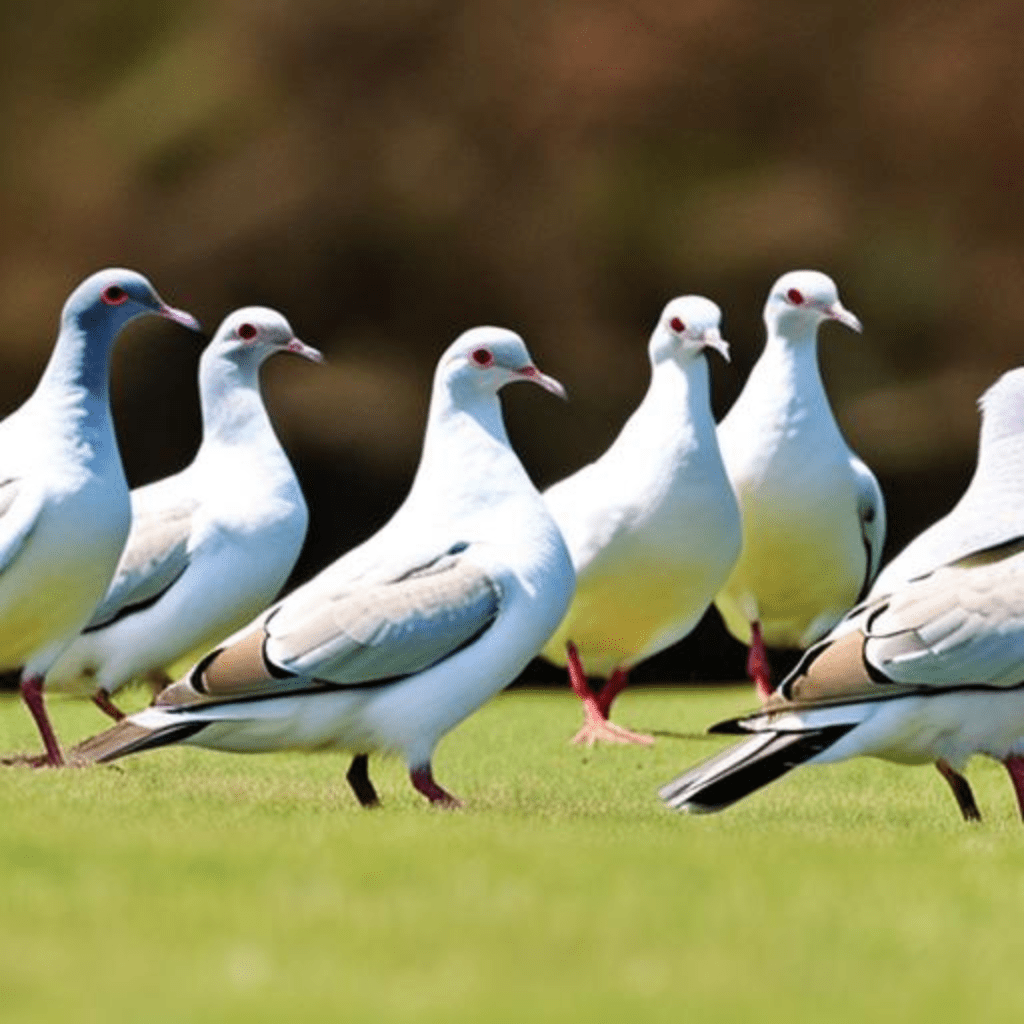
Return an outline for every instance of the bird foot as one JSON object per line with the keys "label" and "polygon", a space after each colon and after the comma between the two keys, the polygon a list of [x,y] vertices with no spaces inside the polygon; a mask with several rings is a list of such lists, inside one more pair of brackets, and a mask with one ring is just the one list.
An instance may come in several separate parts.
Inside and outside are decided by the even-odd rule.
{"label": "bird foot", "polygon": [[13,754],[0,757],[0,765],[5,766],[25,766],[34,768],[57,767],[64,767],[63,761],[52,763],[46,753],[32,755],[28,754]]}
{"label": "bird foot", "polygon": [[430,801],[432,805],[445,809],[453,810],[462,808],[463,804],[459,799],[445,790],[434,780],[430,764],[424,767],[415,768],[410,770],[410,778],[414,787]]}
{"label": "bird foot", "polygon": [[572,739],[572,743],[593,747],[598,741],[603,742],[649,746],[654,745],[654,737],[646,734],[638,733],[612,723],[606,719],[594,720],[589,718]]}

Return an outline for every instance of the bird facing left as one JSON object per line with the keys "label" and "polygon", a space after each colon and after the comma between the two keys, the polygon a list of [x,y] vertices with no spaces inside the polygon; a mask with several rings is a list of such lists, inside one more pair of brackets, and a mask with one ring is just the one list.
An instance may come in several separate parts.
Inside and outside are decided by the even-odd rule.
{"label": "bird facing left", "polygon": [[198,332],[200,325],[190,314],[167,305],[144,276],[128,269],[107,269],[91,275],[72,292],[63,308],[59,332],[51,357],[33,394],[0,424],[0,670],[21,669],[20,690],[39,730],[46,750],[39,763],[57,766],[64,761],[43,701],[42,690],[47,671],[88,620],[111,580],[130,528],[129,492],[114,431],[109,400],[110,361],[114,342],[125,325],[139,316],[154,314]]}

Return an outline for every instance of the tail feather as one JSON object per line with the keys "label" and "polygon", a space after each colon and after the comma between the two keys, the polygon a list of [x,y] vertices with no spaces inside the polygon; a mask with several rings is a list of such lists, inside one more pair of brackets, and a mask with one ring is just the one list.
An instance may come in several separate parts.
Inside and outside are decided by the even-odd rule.
{"label": "tail feather", "polygon": [[827,726],[804,732],[761,732],[690,769],[660,789],[659,796],[670,808],[696,813],[708,813],[721,810],[780,777],[829,747],[853,728],[856,723]]}
{"label": "tail feather", "polygon": [[105,731],[83,741],[73,748],[71,756],[75,763],[81,764],[110,762],[124,756],[178,742],[193,735],[209,723],[201,721],[188,721],[169,724],[154,728],[138,724],[131,718],[126,718]]}

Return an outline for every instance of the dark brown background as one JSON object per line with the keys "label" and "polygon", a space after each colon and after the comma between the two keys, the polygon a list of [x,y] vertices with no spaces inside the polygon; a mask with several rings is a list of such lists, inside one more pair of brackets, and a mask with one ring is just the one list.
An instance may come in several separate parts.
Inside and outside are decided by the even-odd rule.
{"label": "dark brown background", "polygon": [[[523,332],[539,364],[567,384],[573,400],[567,407],[531,389],[510,389],[506,403],[512,437],[539,485],[548,484],[601,452],[646,387],[646,337],[664,301],[679,293],[701,292],[720,302],[735,361],[713,365],[715,408],[723,413],[762,345],[760,313],[768,285],[784,270],[809,266],[830,272],[866,328],[861,338],[830,325],[823,330],[822,365],[838,418],[850,441],[879,474],[889,500],[890,553],[949,506],[969,476],[976,438],[976,396],[1002,371],[1019,362],[1024,296],[1019,170],[1024,149],[1024,7],[1009,0],[858,5],[825,0],[692,0],[678,2],[241,0],[218,3],[7,0],[1,11],[0,300],[5,316],[0,409],[13,408],[31,389],[50,350],[60,304],[79,278],[104,265],[123,264],[147,272],[167,300],[196,312],[210,328],[239,304],[273,304],[330,357],[326,369],[278,358],[265,372],[267,399],[306,488],[313,513],[309,542],[295,578],[307,577],[380,524],[403,495],[415,465],[433,361],[458,331],[491,322]],[[197,445],[196,341],[162,323],[135,325],[117,349],[114,408],[130,479],[138,484],[179,468]],[[646,671],[647,678],[722,678],[737,672],[739,650],[711,625]]]}

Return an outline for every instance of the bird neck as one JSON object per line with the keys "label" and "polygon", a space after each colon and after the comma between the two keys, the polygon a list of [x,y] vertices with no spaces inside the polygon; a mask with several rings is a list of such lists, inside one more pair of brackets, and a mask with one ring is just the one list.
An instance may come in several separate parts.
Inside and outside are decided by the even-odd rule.
{"label": "bird neck", "polygon": [[117,330],[107,319],[88,324],[78,319],[69,319],[64,322],[50,358],[35,391],[59,398],[108,405],[111,356]]}
{"label": "bird neck", "polygon": [[697,355],[681,364],[672,359],[654,367],[648,390],[639,408],[657,415],[662,423],[676,423],[687,427],[687,431],[692,430],[698,440],[714,437],[716,429],[710,402],[710,377],[707,359],[704,355]]}
{"label": "bird neck", "polygon": [[453,394],[447,382],[436,384],[433,392],[421,459],[408,500],[409,504],[431,505],[446,516],[466,513],[482,502],[491,504],[522,487],[529,479],[509,444],[498,397],[492,392],[475,392]]}
{"label": "bird neck", "polygon": [[785,404],[792,414],[803,412],[811,414],[819,407],[829,408],[820,373],[817,356],[816,328],[806,329],[795,335],[780,335],[770,328],[763,353],[750,373],[749,385],[756,385],[757,394]]}
{"label": "bird neck", "polygon": [[247,446],[269,438],[276,447],[277,442],[261,396],[259,380],[260,361],[255,352],[235,352],[232,358],[206,350],[200,360],[199,385],[204,447],[212,444],[221,446],[243,443]]}

